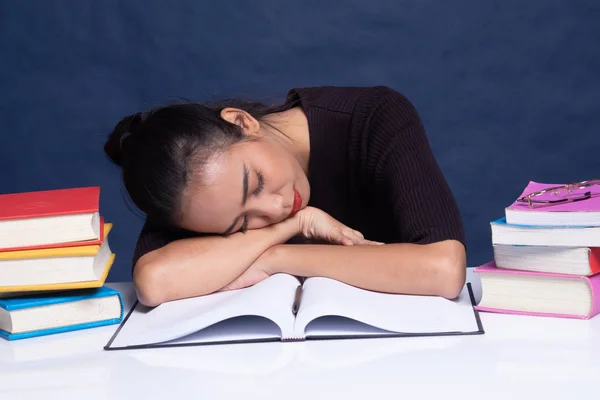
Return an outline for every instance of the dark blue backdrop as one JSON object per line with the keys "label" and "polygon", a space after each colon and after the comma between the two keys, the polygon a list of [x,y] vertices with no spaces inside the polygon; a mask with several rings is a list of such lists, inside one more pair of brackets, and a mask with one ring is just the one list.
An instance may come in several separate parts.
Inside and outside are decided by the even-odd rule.
{"label": "dark blue backdrop", "polygon": [[137,2],[76,0],[72,1],[0,1],[0,164],[2,193],[101,184],[101,212],[116,225],[110,239],[118,258],[108,280],[130,280],[131,254],[143,221],[127,208],[118,171],[105,159],[102,148],[107,133],[123,115],[182,97],[201,101],[226,96],[254,96],[267,101],[281,101],[289,87],[307,85],[388,85],[404,93],[414,102],[423,119],[434,151],[457,198],[464,218],[469,243],[469,267],[487,261],[491,256],[489,221],[503,215],[503,208],[517,196],[528,181],[562,182],[599,176],[600,122],[600,3],[596,1],[505,0],[501,1],[431,0],[307,1],[291,4],[278,0],[226,2],[208,1],[141,1]]}

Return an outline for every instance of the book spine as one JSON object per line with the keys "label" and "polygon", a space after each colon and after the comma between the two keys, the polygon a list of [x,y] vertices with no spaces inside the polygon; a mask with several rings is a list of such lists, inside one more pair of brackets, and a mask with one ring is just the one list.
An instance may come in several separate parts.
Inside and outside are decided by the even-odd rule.
{"label": "book spine", "polygon": [[287,342],[300,341],[304,341],[305,339],[305,337],[283,337],[282,336],[281,341]]}
{"label": "book spine", "polygon": [[592,300],[592,306],[589,314],[588,315],[588,319],[600,313],[600,274],[597,275],[590,277],[585,278],[589,284],[591,292]]}
{"label": "book spine", "polygon": [[596,247],[590,249],[589,258],[591,274],[592,275],[600,273],[600,248]]}

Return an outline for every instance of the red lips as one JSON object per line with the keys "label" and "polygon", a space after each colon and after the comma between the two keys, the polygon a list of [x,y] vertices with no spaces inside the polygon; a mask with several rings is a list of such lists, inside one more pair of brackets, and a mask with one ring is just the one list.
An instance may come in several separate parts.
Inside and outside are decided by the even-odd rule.
{"label": "red lips", "polygon": [[299,192],[295,189],[294,190],[294,200],[292,210],[290,214],[290,216],[292,216],[296,214],[300,209],[302,205],[302,198]]}

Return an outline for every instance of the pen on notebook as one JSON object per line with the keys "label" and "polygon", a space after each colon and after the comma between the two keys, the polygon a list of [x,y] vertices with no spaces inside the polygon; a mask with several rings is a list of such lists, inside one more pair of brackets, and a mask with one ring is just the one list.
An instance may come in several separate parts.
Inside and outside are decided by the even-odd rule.
{"label": "pen on notebook", "polygon": [[302,292],[302,285],[298,285],[298,286],[295,293],[294,301],[292,307],[292,312],[294,316],[297,314],[300,304]]}

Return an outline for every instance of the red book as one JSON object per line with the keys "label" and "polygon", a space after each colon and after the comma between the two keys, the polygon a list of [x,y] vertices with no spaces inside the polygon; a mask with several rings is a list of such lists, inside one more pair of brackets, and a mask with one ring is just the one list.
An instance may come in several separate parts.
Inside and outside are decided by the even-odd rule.
{"label": "red book", "polygon": [[25,248],[86,241],[101,240],[99,206],[100,187],[95,187],[75,188],[51,190],[0,195],[0,250]]}

